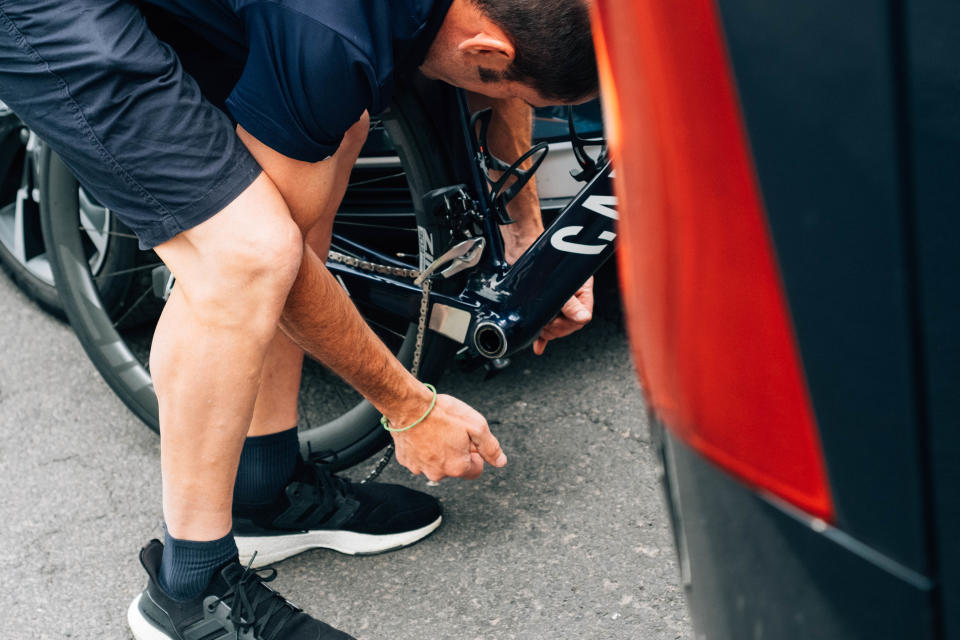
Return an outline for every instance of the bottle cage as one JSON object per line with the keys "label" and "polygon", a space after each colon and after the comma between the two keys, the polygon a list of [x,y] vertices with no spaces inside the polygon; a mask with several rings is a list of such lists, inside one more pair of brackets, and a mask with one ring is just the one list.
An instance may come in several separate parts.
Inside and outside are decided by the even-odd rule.
{"label": "bottle cage", "polygon": [[[582,170],[571,170],[570,174],[576,181],[587,182],[597,175],[599,168],[605,164],[607,152],[606,142],[604,138],[598,138],[590,139],[581,137],[577,132],[574,121],[574,112],[573,107],[567,107],[569,133],[574,156]],[[602,147],[597,159],[593,159],[585,149],[591,146],[598,146]]]}
{"label": "bottle cage", "polygon": [[[478,159],[481,170],[490,188],[491,206],[500,224],[509,224],[514,222],[507,212],[506,205],[526,186],[546,157],[549,145],[544,141],[535,145],[510,165],[496,157],[490,152],[487,142],[487,137],[493,109],[487,108],[473,114],[470,121],[470,129],[475,137],[475,145],[478,150]],[[527,169],[521,168],[524,163],[532,159],[532,165]],[[493,178],[491,171],[501,172],[500,178]]]}
{"label": "bottle cage", "polygon": [[[470,120],[470,130],[474,137],[475,146],[478,150],[478,163],[490,189],[491,206],[500,224],[509,224],[515,221],[509,216],[506,206],[527,184],[545,159],[548,152],[548,143],[542,142],[536,144],[513,163],[509,165],[492,154],[487,143],[488,132],[493,112],[491,108],[486,108],[473,114]],[[570,171],[570,175],[579,182],[587,182],[597,175],[600,168],[605,164],[607,151],[605,138],[584,138],[576,130],[573,107],[567,107],[567,114],[570,140],[575,159],[580,167],[579,171],[575,169]],[[592,158],[586,148],[596,146],[602,147],[597,159]],[[527,169],[521,168],[524,163],[532,159],[532,165]],[[490,171],[500,172],[500,177],[494,178]]]}

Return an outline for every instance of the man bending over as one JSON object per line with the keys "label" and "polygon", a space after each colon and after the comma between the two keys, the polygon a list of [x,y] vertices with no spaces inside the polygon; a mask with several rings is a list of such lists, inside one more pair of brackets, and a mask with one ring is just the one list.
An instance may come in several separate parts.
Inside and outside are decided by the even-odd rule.
{"label": "man bending over", "polygon": [[[243,637],[252,640],[350,638],[292,606],[236,560],[267,539],[285,556],[315,545],[368,553],[413,543],[440,525],[440,504],[425,494],[392,485],[353,485],[299,459],[296,432],[296,383],[290,377],[306,350],[362,393],[394,425],[408,425],[422,416],[434,398],[377,339],[324,265],[333,219],[368,128],[368,115],[388,107],[394,71],[417,66],[426,75],[492,98],[498,109],[500,149],[524,137],[531,105],[579,102],[597,93],[587,10],[583,0],[142,0],[165,10],[243,69],[222,111],[207,101],[172,49],[156,37],[133,0],[0,0],[0,98],[59,153],[85,187],[137,234],[143,249],[153,248],[177,279],[157,327],[149,363],[160,407],[165,543],[152,542],[140,553],[149,581],[127,615],[137,640]],[[399,463],[431,479],[480,476],[485,463],[503,467],[507,459],[481,415],[452,396],[440,395],[427,420],[394,438]],[[517,256],[540,230],[537,216],[523,216],[516,233],[506,235],[508,255]],[[573,303],[546,338],[577,328],[590,310]],[[521,133],[505,131],[513,121]]]}

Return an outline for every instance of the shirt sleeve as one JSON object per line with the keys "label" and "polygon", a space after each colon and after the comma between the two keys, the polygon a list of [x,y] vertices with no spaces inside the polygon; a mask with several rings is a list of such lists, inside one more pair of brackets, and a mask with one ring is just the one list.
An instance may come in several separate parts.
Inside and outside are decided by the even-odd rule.
{"label": "shirt sleeve", "polygon": [[226,102],[228,109],[241,126],[260,141],[283,155],[299,160],[313,162],[325,159],[336,151],[345,133],[372,103],[369,62],[358,49],[322,23],[287,7],[269,2],[256,2],[243,9],[249,47],[248,57],[241,77]]}

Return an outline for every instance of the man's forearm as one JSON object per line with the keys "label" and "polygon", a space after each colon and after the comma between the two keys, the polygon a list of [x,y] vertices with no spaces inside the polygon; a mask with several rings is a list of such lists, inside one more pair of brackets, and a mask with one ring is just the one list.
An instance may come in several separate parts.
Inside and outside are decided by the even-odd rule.
{"label": "man's forearm", "polygon": [[304,350],[339,375],[393,421],[398,423],[410,422],[421,414],[431,398],[431,393],[408,372],[364,321],[348,296],[316,254],[307,246],[299,273],[290,293],[282,317],[282,329]]}

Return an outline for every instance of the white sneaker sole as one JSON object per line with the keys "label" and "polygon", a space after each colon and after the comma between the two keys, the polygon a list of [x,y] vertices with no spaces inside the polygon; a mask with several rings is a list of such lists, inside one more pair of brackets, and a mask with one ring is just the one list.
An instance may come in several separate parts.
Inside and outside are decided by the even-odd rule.
{"label": "white sneaker sole", "polygon": [[146,619],[140,611],[139,604],[142,594],[141,592],[132,602],[128,608],[127,615],[128,624],[135,639],[138,640],[172,640],[172,637],[156,627]]}
{"label": "white sneaker sole", "polygon": [[275,563],[308,550],[318,548],[325,548],[351,555],[370,555],[398,549],[417,542],[431,533],[439,527],[442,521],[442,515],[433,522],[421,528],[394,534],[375,535],[344,531],[315,530],[297,534],[270,536],[235,536],[241,564],[247,565],[256,550],[257,554],[252,567],[256,568]]}

